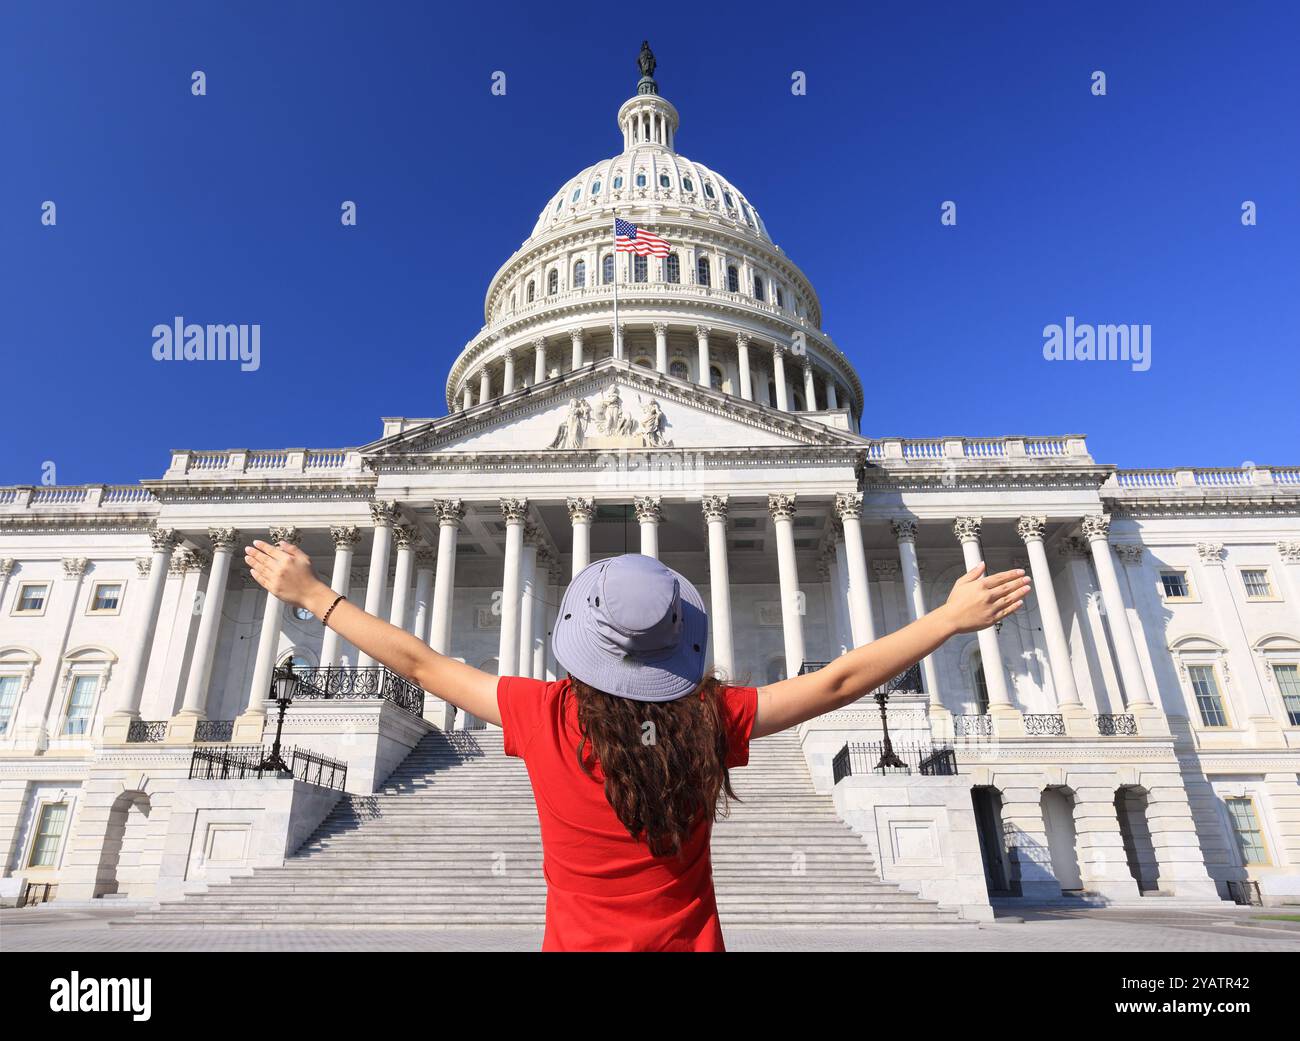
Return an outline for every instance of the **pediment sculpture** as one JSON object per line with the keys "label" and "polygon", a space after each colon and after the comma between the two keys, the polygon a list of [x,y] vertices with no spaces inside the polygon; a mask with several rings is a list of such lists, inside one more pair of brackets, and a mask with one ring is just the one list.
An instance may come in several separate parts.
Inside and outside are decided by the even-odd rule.
{"label": "pediment sculpture", "polygon": [[652,398],[642,403],[640,420],[625,411],[617,385],[610,387],[593,409],[587,400],[572,398],[563,420],[548,448],[555,449],[591,448],[596,449],[621,448],[672,448],[672,442],[665,437],[666,418],[657,400]]}

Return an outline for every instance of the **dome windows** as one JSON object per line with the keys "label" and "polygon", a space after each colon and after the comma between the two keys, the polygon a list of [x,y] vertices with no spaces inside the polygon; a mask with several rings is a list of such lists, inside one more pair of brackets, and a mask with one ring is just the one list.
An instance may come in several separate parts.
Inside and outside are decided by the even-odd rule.
{"label": "dome windows", "polygon": [[745,222],[752,227],[753,225],[753,221],[751,217],[750,211],[746,203],[742,199],[741,204],[741,209]]}
{"label": "dome windows", "polygon": [[601,280],[602,284],[612,284],[614,280],[614,258],[612,254],[607,254],[602,258],[601,273]]}
{"label": "dome windows", "polygon": [[548,274],[547,279],[547,295],[555,295],[558,291],[558,270],[553,268]]}
{"label": "dome windows", "polygon": [[561,194],[557,201],[554,213],[558,214],[561,210],[563,205],[563,194]]}
{"label": "dome windows", "polygon": [[624,183],[624,176],[620,173],[614,177],[612,185],[614,190],[622,190]]}
{"label": "dome windows", "polygon": [[659,185],[664,188],[671,188],[671,179],[668,173],[662,171],[659,176]]}
{"label": "dome windows", "polygon": [[533,281],[529,280],[526,286],[526,294],[525,292],[526,303],[530,304],[535,301],[535,285]]}
{"label": "dome windows", "polygon": [[592,184],[590,192],[592,196],[599,194],[602,185],[600,180],[596,180]]}
{"label": "dome windows", "polygon": [[704,182],[704,193],[707,199],[715,199],[716,197],[714,189],[712,184],[708,182]]}
{"label": "dome windows", "polygon": [[643,255],[635,255],[633,267],[633,280],[637,283],[644,283],[648,281],[648,258]]}
{"label": "dome windows", "polygon": [[778,308],[785,309],[785,303],[783,291],[781,287],[777,286],[775,290],[776,298],[776,304]]}
{"label": "dome windows", "polygon": [[755,273],[753,280],[753,294],[756,299],[760,301],[765,301],[765,293],[763,280],[760,274]]}
{"label": "dome windows", "polygon": [[579,260],[574,264],[572,284],[576,288],[584,288],[586,283],[586,266],[584,260]]}
{"label": "dome windows", "polygon": [[645,172],[640,172],[636,174],[634,185],[639,188],[644,188],[647,184],[647,178]]}
{"label": "dome windows", "polygon": [[671,363],[669,369],[669,374],[674,377],[683,380],[689,380],[689,370],[687,364],[682,359],[674,359]]}
{"label": "dome windows", "polygon": [[739,292],[739,274],[737,268],[732,264],[727,267],[727,291],[735,293]]}
{"label": "dome windows", "polygon": [[724,189],[723,194],[723,203],[730,209],[734,209],[734,201],[730,192]]}
{"label": "dome windows", "polygon": [[576,203],[580,200],[581,196],[581,186],[575,188],[572,194],[571,199],[571,203]]}
{"label": "dome windows", "polygon": [[683,178],[682,183],[683,190],[687,192],[694,192],[693,180],[688,176]]}
{"label": "dome windows", "polygon": [[677,253],[671,253],[665,260],[664,264],[665,270],[665,280],[669,283],[680,283],[681,279],[680,274],[680,261]]}
{"label": "dome windows", "polygon": [[711,278],[710,263],[708,257],[702,255],[698,257],[696,267],[696,280],[698,284],[707,287],[711,286]]}

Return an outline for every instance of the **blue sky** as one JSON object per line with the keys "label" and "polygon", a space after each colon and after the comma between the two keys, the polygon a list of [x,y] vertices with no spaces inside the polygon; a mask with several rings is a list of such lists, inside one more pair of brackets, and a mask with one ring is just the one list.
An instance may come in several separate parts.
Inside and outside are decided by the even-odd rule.
{"label": "blue sky", "polygon": [[[342,447],[378,437],[380,416],[442,414],[445,370],[481,322],[486,281],[526,236],[545,200],[579,169],[619,149],[614,113],[636,84],[635,55],[643,36],[656,48],[660,89],[683,114],[678,149],[727,175],[757,203],[772,234],[819,289],[827,329],[860,368],[868,397],[862,432],[875,436],[1087,433],[1096,458],[1128,467],[1300,463],[1300,143],[1297,5],[1078,4],[862,4],[851,11],[807,5],[600,5],[592,18],[580,7],[528,4],[8,2],[0,16],[0,330],[7,414],[0,442],[0,483],[39,483],[47,461],[63,485],[160,476],[171,448]],[[193,321],[262,324],[261,369],[153,361],[151,328],[179,314]],[[1151,324],[1152,367],[1042,360],[1043,328],[1070,315],[1080,322]],[[340,226],[341,200],[358,202],[358,227]],[[190,95],[192,70],[207,73],[207,97]],[[940,226],[943,201],[957,202],[957,227]],[[808,96],[790,94],[792,71],[807,72]],[[1258,226],[1241,226],[1242,201],[1257,203]],[[57,202],[57,227],[40,225],[43,201]],[[492,71],[507,72],[506,97],[489,93]],[[1107,73],[1107,96],[1089,92],[1093,70]]]}

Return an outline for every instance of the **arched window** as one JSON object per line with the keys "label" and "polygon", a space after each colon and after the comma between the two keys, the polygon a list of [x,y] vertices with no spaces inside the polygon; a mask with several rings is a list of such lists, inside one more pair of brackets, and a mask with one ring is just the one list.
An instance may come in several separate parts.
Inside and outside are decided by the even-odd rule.
{"label": "arched window", "polygon": [[573,285],[576,289],[585,287],[585,260],[579,260],[574,264],[573,275]]}
{"label": "arched window", "polygon": [[762,277],[756,273],[753,279],[753,294],[758,301],[765,301],[765,292]]}
{"label": "arched window", "polygon": [[671,185],[671,180],[669,176],[666,172],[661,172],[659,176],[659,183],[662,188],[669,188]]}
{"label": "arched window", "polygon": [[737,268],[733,265],[729,265],[727,269],[727,289],[731,292],[739,292],[739,276]]}
{"label": "arched window", "polygon": [[646,256],[642,255],[634,255],[633,276],[634,282],[641,283],[647,282],[648,278],[648,261]]}
{"label": "arched window", "polygon": [[712,199],[716,198],[714,189],[711,183],[707,182],[704,182],[704,194],[708,199]]}
{"label": "arched window", "polygon": [[665,273],[666,281],[670,283],[680,283],[680,261],[677,253],[672,253],[665,259]]}
{"label": "arched window", "polygon": [[578,202],[581,196],[581,186],[575,188],[572,194],[571,202],[575,203]]}
{"label": "arched window", "polygon": [[633,364],[639,366],[647,368],[653,368],[653,361],[648,357],[643,355],[636,358]]}
{"label": "arched window", "polygon": [[694,187],[693,182],[690,177],[683,177],[682,186],[686,192],[694,192]]}
{"label": "arched window", "polygon": [[622,189],[624,182],[623,174],[617,174],[613,180],[613,187],[616,191]]}
{"label": "arched window", "polygon": [[722,390],[724,378],[721,368],[715,365],[710,365],[710,386],[716,390]]}
{"label": "arched window", "polygon": [[601,186],[601,180],[595,180],[592,184],[590,194],[596,195],[600,192]]}
{"label": "arched window", "polygon": [[635,181],[636,187],[645,187],[647,183],[647,176],[642,172],[636,174]]}
{"label": "arched window", "polygon": [[614,280],[614,258],[612,254],[604,256],[602,260],[602,284],[612,284]]}
{"label": "arched window", "polygon": [[710,263],[708,257],[704,256],[697,257],[696,279],[698,284],[706,287],[711,286],[711,280]]}
{"label": "arched window", "polygon": [[729,208],[734,208],[734,201],[729,191],[724,190],[723,197],[724,204]]}
{"label": "arched window", "polygon": [[532,303],[535,299],[535,287],[534,283],[531,279],[527,284],[526,289],[526,303]]}
{"label": "arched window", "polygon": [[554,213],[559,213],[562,208],[563,204],[563,193],[557,200],[557,202]]}
{"label": "arched window", "polygon": [[674,377],[684,380],[689,380],[689,369],[685,361],[679,359],[675,359],[670,363],[669,370],[669,374]]}
{"label": "arched window", "polygon": [[776,303],[779,308],[784,308],[785,305],[783,291],[781,287],[777,285],[776,290]]}
{"label": "arched window", "polygon": [[746,223],[752,226],[753,222],[751,218],[749,209],[746,203],[742,199],[741,206],[742,213]]}
{"label": "arched window", "polygon": [[558,290],[558,269],[551,269],[547,277],[547,295],[554,295]]}

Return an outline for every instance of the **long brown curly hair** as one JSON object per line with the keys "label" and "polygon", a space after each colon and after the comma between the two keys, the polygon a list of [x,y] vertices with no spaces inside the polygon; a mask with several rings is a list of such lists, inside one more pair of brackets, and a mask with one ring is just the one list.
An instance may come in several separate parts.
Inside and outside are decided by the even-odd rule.
{"label": "long brown curly hair", "polygon": [[633,838],[643,838],[655,857],[676,856],[698,821],[727,814],[730,800],[740,801],[732,788],[726,762],[728,744],[721,703],[723,683],[711,674],[689,695],[665,703],[642,702],[611,695],[570,676],[582,738],[576,750],[579,764],[589,776],[598,762],[605,776],[604,795]]}

